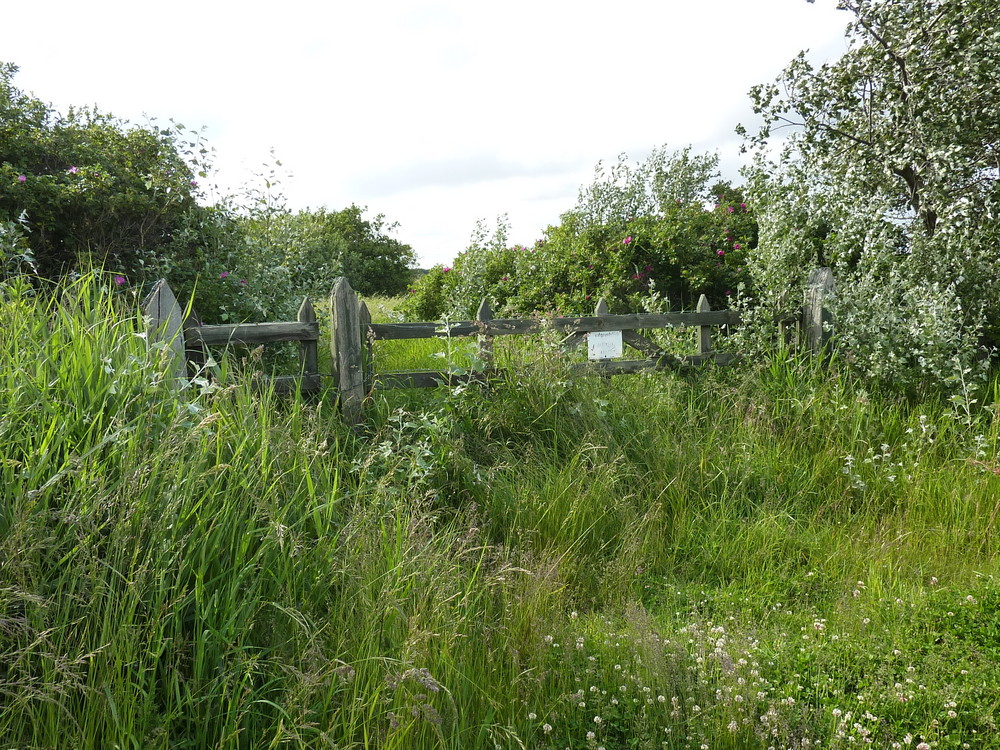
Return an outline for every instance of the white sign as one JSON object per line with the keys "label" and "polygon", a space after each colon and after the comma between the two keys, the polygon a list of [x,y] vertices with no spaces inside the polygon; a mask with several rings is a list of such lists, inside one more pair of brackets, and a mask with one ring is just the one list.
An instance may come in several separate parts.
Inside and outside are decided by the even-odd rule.
{"label": "white sign", "polygon": [[597,331],[588,333],[588,360],[603,360],[621,358],[623,354],[622,331]]}

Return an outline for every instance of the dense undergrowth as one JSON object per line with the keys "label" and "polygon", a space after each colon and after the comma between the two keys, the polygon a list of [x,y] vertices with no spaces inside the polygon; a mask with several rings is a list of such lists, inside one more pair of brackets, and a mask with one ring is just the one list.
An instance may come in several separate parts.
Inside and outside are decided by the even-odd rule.
{"label": "dense undergrowth", "polygon": [[894,746],[1000,747],[995,717],[1000,687],[1000,586],[996,581],[1000,515],[995,386],[956,400],[902,398],[785,352],[731,369],[599,378],[574,376],[547,341],[525,341],[498,352],[501,375],[488,387],[375,395],[360,432],[342,426],[330,400],[280,399],[251,385],[252,362],[227,361],[220,381],[198,380],[177,397],[161,374],[161,349],[149,345],[131,299],[94,275],[49,294],[7,284],[0,303],[0,747],[25,748],[379,747],[384,748],[709,748]]}

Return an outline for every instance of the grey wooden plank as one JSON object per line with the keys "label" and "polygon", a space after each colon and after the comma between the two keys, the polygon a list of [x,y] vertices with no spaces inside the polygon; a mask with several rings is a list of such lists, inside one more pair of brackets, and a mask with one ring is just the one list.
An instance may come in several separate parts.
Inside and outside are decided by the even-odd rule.
{"label": "grey wooden plank", "polygon": [[475,321],[459,321],[448,323],[421,322],[392,324],[371,324],[372,336],[377,340],[439,338],[486,335],[497,336],[537,333],[546,328],[566,333],[615,330],[629,330],[708,325],[737,325],[740,321],[740,314],[732,309],[719,311],[610,315],[602,317],[574,317],[547,319],[494,319],[484,326]]}
{"label": "grey wooden plank", "polygon": [[256,344],[287,341],[316,341],[319,337],[319,325],[315,322],[292,321],[249,324],[225,325],[206,325],[187,329],[194,341],[207,345],[248,344]]}
{"label": "grey wooden plank", "polygon": [[141,304],[142,313],[148,320],[147,334],[149,343],[164,342],[169,353],[168,372],[178,379],[186,376],[185,337],[183,310],[165,279],[160,279]]}

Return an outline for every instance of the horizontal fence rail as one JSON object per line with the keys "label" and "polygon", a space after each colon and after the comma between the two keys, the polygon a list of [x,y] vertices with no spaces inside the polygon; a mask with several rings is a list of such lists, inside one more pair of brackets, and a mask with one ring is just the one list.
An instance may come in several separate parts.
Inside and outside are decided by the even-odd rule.
{"label": "horizontal fence rail", "polygon": [[209,346],[215,346],[233,344],[257,344],[294,341],[319,341],[319,327],[317,322],[273,322],[269,323],[229,325],[205,325],[189,328],[186,332],[193,342]]}
{"label": "horizontal fence rail", "polygon": [[370,330],[373,340],[391,340],[462,337],[485,335],[494,336],[535,334],[548,330],[576,333],[603,331],[650,329],[673,327],[738,325],[741,319],[738,312],[730,310],[721,311],[610,315],[599,317],[575,317],[547,319],[493,319],[488,322],[466,321],[437,323],[426,322],[388,324],[370,324]]}

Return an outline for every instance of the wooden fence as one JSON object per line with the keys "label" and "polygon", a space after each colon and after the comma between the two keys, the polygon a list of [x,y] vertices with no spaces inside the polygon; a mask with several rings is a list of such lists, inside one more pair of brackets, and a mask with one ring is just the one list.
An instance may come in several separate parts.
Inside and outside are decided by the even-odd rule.
{"label": "wooden fence", "polygon": [[189,362],[203,362],[209,347],[223,347],[233,344],[261,344],[292,341],[299,342],[299,374],[272,378],[275,389],[283,393],[320,391],[321,378],[318,368],[319,327],[312,304],[306,297],[299,308],[296,321],[241,324],[202,325],[193,309],[183,309],[165,280],[159,280],[142,303],[142,310],[147,319],[150,341],[163,341],[173,353],[173,373],[178,377],[186,377]]}
{"label": "wooden fence", "polygon": [[[741,315],[735,310],[712,310],[703,294],[694,312],[611,315],[603,299],[598,303],[592,316],[543,319],[495,318],[486,299],[481,303],[475,320],[440,323],[426,322],[386,324],[372,323],[366,304],[360,300],[345,278],[337,279],[330,294],[332,375],[343,416],[351,423],[361,422],[365,396],[374,389],[428,387],[482,376],[459,376],[447,371],[373,372],[372,347],[376,341],[409,339],[477,337],[479,358],[488,369],[493,365],[493,340],[499,336],[536,334],[548,329],[564,335],[563,344],[567,349],[580,345],[590,332],[621,332],[621,342],[643,355],[643,359],[608,359],[580,363],[579,368],[605,375],[622,374],[708,363],[730,364],[737,355],[715,351],[712,344],[712,327],[738,325]],[[189,361],[210,346],[298,341],[300,346],[299,374],[272,378],[275,388],[282,392],[314,392],[320,390],[322,376],[318,369],[319,326],[310,300],[303,300],[296,321],[237,325],[200,325],[190,311],[186,316],[165,281],[159,281],[142,306],[150,321],[150,337],[167,342],[175,357],[174,373],[183,377]],[[824,268],[811,272],[801,318],[791,322],[801,328],[802,339],[812,351],[821,351],[831,337],[832,319],[824,302],[834,291],[832,272]],[[696,354],[682,356],[668,353],[638,331],[678,327],[697,327]]]}

